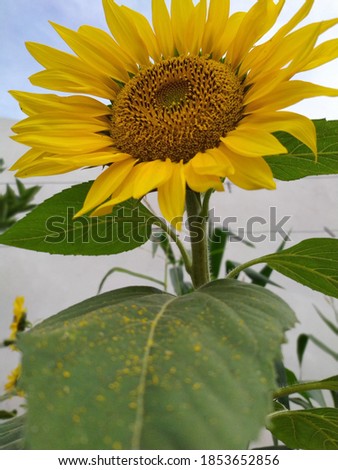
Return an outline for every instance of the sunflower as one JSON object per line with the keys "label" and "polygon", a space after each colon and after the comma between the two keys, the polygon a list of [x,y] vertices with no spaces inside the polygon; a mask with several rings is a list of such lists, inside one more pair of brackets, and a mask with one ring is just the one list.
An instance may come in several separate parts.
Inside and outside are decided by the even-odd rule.
{"label": "sunflower", "polygon": [[17,332],[24,331],[27,325],[27,311],[24,305],[24,297],[16,297],[13,306],[13,318],[12,322],[10,326],[11,333],[9,339],[15,341],[17,336]]}
{"label": "sunflower", "polygon": [[17,388],[18,382],[20,378],[22,370],[22,367],[20,363],[7,377],[8,380],[4,387],[6,392],[9,393],[14,393],[19,396],[24,396],[24,394],[23,390]]}
{"label": "sunflower", "polygon": [[160,209],[168,221],[177,220],[183,215],[187,188],[201,194],[211,189],[223,191],[224,177],[245,190],[276,188],[272,173],[263,156],[284,154],[287,150],[272,133],[285,131],[305,144],[316,155],[316,132],[313,124],[308,118],[284,109],[304,99],[321,95],[338,96],[337,90],[292,78],[295,74],[312,69],[338,57],[338,41],[333,39],[316,46],[319,36],[338,22],[336,18],[295,29],[311,10],[314,0],[306,0],[297,13],[275,33],[265,37],[275,24],[286,1],[258,0],[249,11],[229,14],[230,0],[202,0],[195,4],[192,0],[172,0],[169,13],[164,0],[152,0],[152,26],[140,13],[109,0],[103,0],[104,11],[111,34],[91,26],[82,26],[76,31],[52,23],[54,28],[75,54],[69,54],[38,43],[27,43],[28,52],[45,68],[30,78],[33,84],[45,88],[74,94],[70,96],[16,92],[12,93],[28,117],[15,125],[13,139],[32,148],[13,166],[19,177],[59,174],[85,167],[102,166],[106,167],[93,184],[78,215],[84,214],[103,215],[111,212],[113,206],[131,198],[139,199],[151,191],[157,190]]}

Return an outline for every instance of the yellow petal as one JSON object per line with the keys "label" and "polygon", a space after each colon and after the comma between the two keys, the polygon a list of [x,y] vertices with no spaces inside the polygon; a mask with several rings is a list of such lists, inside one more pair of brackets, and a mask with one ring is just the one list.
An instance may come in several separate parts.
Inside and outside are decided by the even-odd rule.
{"label": "yellow petal", "polygon": [[285,0],[280,0],[276,5],[273,0],[258,0],[248,12],[245,16],[240,26],[236,37],[230,46],[227,54],[227,58],[230,64],[235,68],[239,65],[250,49],[275,23]]}
{"label": "yellow petal", "polygon": [[111,52],[113,51],[107,51],[102,45],[94,45],[94,42],[77,32],[57,24],[51,22],[52,25],[61,37],[77,55],[90,65],[91,68],[96,69],[100,72],[112,78],[125,82],[129,80],[129,77],[124,65],[119,59],[120,58]]}
{"label": "yellow petal", "polygon": [[228,156],[235,170],[234,174],[229,175],[228,179],[236,185],[247,190],[264,189],[275,189],[276,185],[274,181],[272,172],[269,166],[263,158],[256,158],[254,159],[245,157],[228,151]]}
{"label": "yellow petal", "polygon": [[81,115],[96,117],[110,115],[111,113],[110,109],[104,104],[92,98],[84,96],[70,96],[62,97],[52,94],[43,94],[15,91],[8,92],[19,102],[22,109],[26,114],[31,115],[52,111],[55,113],[65,112],[66,113],[77,113]]}
{"label": "yellow petal", "polygon": [[81,36],[85,38],[98,48],[104,48],[107,54],[114,54],[114,63],[118,57],[117,63],[122,64],[127,71],[134,74],[138,72],[138,68],[135,62],[128,52],[122,49],[112,37],[106,32],[98,28],[92,26],[84,25],[80,27],[78,31]]}
{"label": "yellow petal", "polygon": [[325,42],[316,47],[308,57],[307,63],[303,68],[302,66],[302,71],[306,71],[320,66],[326,63],[338,58],[338,39],[333,39]]}
{"label": "yellow petal", "polygon": [[91,216],[100,216],[109,214],[116,205],[125,201],[129,199],[133,198],[134,187],[136,182],[138,178],[138,172],[136,171],[137,165],[135,165],[132,169],[128,176],[127,184],[122,183],[118,186],[109,200],[95,209],[91,214]]}
{"label": "yellow petal", "polygon": [[224,177],[233,171],[231,163],[225,154],[218,148],[213,148],[215,149],[210,149],[203,153],[200,152],[189,162],[196,173],[202,175],[212,175],[220,177]]}
{"label": "yellow petal", "polygon": [[164,0],[152,0],[152,21],[158,44],[160,50],[162,55],[166,58],[174,56],[174,41],[172,31],[171,20]]}
{"label": "yellow petal", "polygon": [[[92,72],[86,63],[79,58],[51,47],[36,43],[28,42],[26,46],[31,55],[48,70],[40,72],[30,77],[32,83],[44,87],[61,91],[79,91],[83,93],[92,94],[110,99],[115,96],[115,92],[119,91],[119,86],[107,76],[96,70]],[[60,83],[53,84],[53,76],[55,81]],[[48,80],[45,84],[43,79]]]}
{"label": "yellow petal", "polygon": [[256,47],[243,59],[243,63],[240,69],[240,74],[245,73],[245,71],[250,70],[253,66],[259,70],[259,65],[262,61],[267,65],[269,58],[278,57],[278,54],[274,53],[275,49],[280,47],[281,42],[285,39],[288,40],[285,36],[291,31],[308,15],[313,5],[314,0],[306,0],[304,4],[290,20],[281,28],[266,42]]}
{"label": "yellow petal", "polygon": [[78,169],[77,166],[70,163],[67,165],[59,165],[54,162],[51,162],[47,160],[42,160],[25,167],[27,168],[22,168],[16,172],[15,176],[21,178],[31,177],[46,176],[58,175],[70,172]]}
{"label": "yellow petal", "polygon": [[217,43],[218,44],[224,32],[229,15],[230,4],[230,0],[210,0],[210,2],[208,14],[208,18],[205,26],[204,31],[203,37],[201,42],[203,54],[212,54]]}
{"label": "yellow petal", "polygon": [[53,154],[37,149],[33,148],[29,150],[16,161],[10,168],[11,171],[17,170],[28,167],[33,163],[40,160],[45,156],[52,156]]}
{"label": "yellow petal", "polygon": [[157,160],[150,162],[142,162],[135,166],[133,170],[133,175],[135,172],[135,182],[133,185],[133,198],[137,199],[143,196],[152,190],[156,188],[166,182],[171,177],[173,169],[174,164],[168,159],[165,161]]}
{"label": "yellow petal", "polygon": [[[117,188],[123,183],[128,176],[136,162],[135,158],[131,158],[120,162],[114,163],[99,176],[94,182],[87,195],[82,208],[76,215],[77,217],[86,213],[104,202],[108,197],[112,195]],[[129,185],[127,181],[125,185]]]}
{"label": "yellow petal", "polygon": [[258,110],[271,111],[286,108],[304,99],[319,96],[332,96],[330,97],[338,96],[338,90],[331,88],[318,85],[312,83],[299,80],[295,80],[284,83],[281,83],[278,88],[268,95],[256,100],[251,103],[245,104],[245,112],[250,113]]}
{"label": "yellow petal", "polygon": [[111,100],[115,99],[116,93],[119,89],[118,85],[112,80],[107,77],[100,79],[100,77],[94,77],[90,75],[78,72],[71,72],[71,68],[60,69],[58,70],[45,70],[35,74],[30,77],[30,81],[34,85],[53,90],[68,92],[73,92],[93,95]]}
{"label": "yellow petal", "polygon": [[145,65],[149,64],[149,53],[145,44],[134,23],[124,10],[112,0],[103,0],[103,5],[108,26],[111,32],[121,47],[131,55],[137,64],[141,65]]}
{"label": "yellow petal", "polygon": [[[257,157],[269,155],[273,155],[287,153],[287,149],[273,136],[268,132],[258,127],[255,127],[248,124],[243,124],[235,130],[228,133],[225,138],[221,138],[221,140],[228,149],[235,153],[248,157]],[[230,163],[233,163],[232,159]]]}
{"label": "yellow petal", "polygon": [[[284,79],[289,79],[295,74],[304,69],[310,58],[319,36],[328,29],[336,24],[338,20],[334,19],[308,25],[280,40],[277,44],[269,42],[265,45],[258,47],[263,47],[261,54],[255,61],[244,60],[242,68],[244,72],[246,67],[251,68],[249,81],[257,82],[262,77],[276,73],[276,84]],[[282,71],[280,69],[284,67]]]}
{"label": "yellow petal", "polygon": [[246,14],[245,12],[236,12],[230,16],[228,20],[225,25],[223,33],[220,37],[218,42],[216,41],[213,47],[212,56],[214,60],[218,60],[224,57],[226,52],[229,48],[230,44],[232,44],[237,35],[237,34]]}
{"label": "yellow petal", "polygon": [[186,183],[184,175],[183,161],[174,165],[173,172],[171,178],[158,188],[158,199],[160,208],[163,215],[170,224],[180,231],[185,205]]}
{"label": "yellow petal", "polygon": [[12,128],[13,131],[17,133],[35,133],[37,134],[50,131],[53,133],[57,131],[73,132],[73,131],[97,132],[109,131],[110,127],[109,120],[101,120],[80,115],[67,113],[56,115],[50,111],[46,113],[41,113],[27,118],[15,124]]}
{"label": "yellow petal", "polygon": [[149,53],[152,58],[157,62],[161,59],[161,53],[154,33],[147,19],[143,15],[136,11],[127,7],[123,6],[121,8],[126,14],[136,27],[140,37],[143,39],[148,48]]}
{"label": "yellow petal", "polygon": [[171,5],[171,12],[172,28],[175,46],[179,54],[189,53],[189,47],[188,42],[187,33],[191,19],[194,13],[194,5],[192,0],[172,0]]}
{"label": "yellow petal", "polygon": [[185,37],[185,42],[187,50],[192,54],[197,55],[201,52],[201,45],[206,19],[206,10],[207,12],[206,0],[201,0],[195,7],[189,22]]}
{"label": "yellow petal", "polygon": [[277,42],[283,37],[284,37],[298,25],[303,19],[307,17],[309,13],[312,8],[314,1],[315,0],[305,0],[305,3],[303,5],[297,12],[286,24],[281,27],[271,40],[271,41],[275,41]]}
{"label": "yellow petal", "polygon": [[302,142],[312,150],[315,155],[317,153],[316,134],[316,130],[312,121],[306,117],[295,113],[283,111],[263,113],[259,112],[251,115],[245,118],[241,121],[243,124],[252,125],[255,127],[260,127],[269,132],[283,131],[289,133]]}
{"label": "yellow petal", "polygon": [[60,165],[69,165],[70,163],[78,168],[82,168],[86,166],[98,166],[105,165],[109,163],[114,163],[123,161],[132,157],[129,154],[116,152],[116,154],[112,148],[108,148],[104,151],[97,151],[93,153],[84,153],[76,156],[67,154],[62,154],[56,155],[49,157],[45,157],[45,160],[52,161]]}
{"label": "yellow petal", "polygon": [[105,148],[111,144],[111,138],[107,136],[93,133],[91,134],[84,131],[56,131],[50,130],[45,132],[25,133],[17,135],[11,137],[12,139],[25,145],[57,154],[62,153],[77,154],[85,152],[91,152]]}
{"label": "yellow petal", "polygon": [[220,178],[211,174],[198,174],[191,163],[191,160],[188,164],[184,165],[185,178],[189,187],[194,191],[203,193],[212,188],[218,191],[224,191],[223,183],[221,182]]}

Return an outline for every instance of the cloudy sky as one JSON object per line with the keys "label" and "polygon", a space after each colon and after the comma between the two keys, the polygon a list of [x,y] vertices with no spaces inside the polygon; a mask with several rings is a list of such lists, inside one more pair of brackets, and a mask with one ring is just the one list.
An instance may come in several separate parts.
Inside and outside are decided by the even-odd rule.
{"label": "cloudy sky", "polygon": [[[24,45],[25,41],[34,41],[49,45],[67,51],[67,47],[49,24],[49,20],[77,30],[81,24],[89,24],[107,30],[100,0],[1,0],[0,15],[1,24],[0,29],[0,42],[1,46],[0,57],[1,80],[0,85],[0,117],[19,119],[23,116],[16,103],[6,91],[10,89],[40,92],[44,91],[32,86],[28,79],[30,75],[42,69],[28,53]],[[338,118],[338,99],[316,98],[299,104],[296,109],[312,118],[326,117],[331,119]],[[338,60],[307,74],[300,78],[333,87],[338,87]],[[313,22],[329,18],[338,17],[338,0],[315,0],[312,12],[304,23]],[[124,4],[141,12],[150,17],[150,8],[151,0],[120,0],[116,3]],[[286,5],[278,22],[279,25],[290,17],[292,13],[302,5],[305,0],[286,0]],[[246,10],[253,4],[255,0],[233,0],[232,3],[236,10]],[[338,36],[338,26],[321,36],[324,40]]]}

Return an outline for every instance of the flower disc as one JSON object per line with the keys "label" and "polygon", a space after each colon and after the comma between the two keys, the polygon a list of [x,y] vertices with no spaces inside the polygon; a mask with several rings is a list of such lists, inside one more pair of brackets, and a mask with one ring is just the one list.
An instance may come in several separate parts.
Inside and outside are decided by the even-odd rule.
{"label": "flower disc", "polygon": [[130,80],[118,95],[113,105],[113,111],[111,135],[115,147],[124,153],[128,153],[141,161],[164,160],[168,158],[175,163],[181,160],[186,163],[198,153],[218,146],[222,137],[235,128],[242,116],[243,102],[243,88],[240,81],[234,72],[228,65],[201,57],[187,56],[164,60],[145,69]]}

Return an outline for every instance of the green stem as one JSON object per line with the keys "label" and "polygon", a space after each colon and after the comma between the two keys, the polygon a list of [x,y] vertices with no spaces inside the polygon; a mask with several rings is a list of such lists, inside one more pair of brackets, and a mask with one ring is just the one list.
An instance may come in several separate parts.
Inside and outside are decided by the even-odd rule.
{"label": "green stem", "polygon": [[263,259],[261,262],[260,258],[256,258],[256,259],[250,261],[242,264],[234,268],[226,277],[226,279],[231,279],[236,278],[237,275],[242,271],[256,264],[262,263],[266,260]]}
{"label": "green stem", "polygon": [[292,394],[305,392],[313,390],[323,390],[321,389],[330,390],[337,390],[337,384],[331,383],[333,384],[326,383],[323,381],[316,382],[312,382],[296,384],[289,386],[280,388],[275,391],[272,398],[278,398]]}
{"label": "green stem", "polygon": [[[198,194],[188,189],[186,197],[187,216],[190,238],[192,257],[191,276],[194,287],[197,288],[209,282],[210,280],[208,253],[207,211],[205,206],[202,214],[202,208]],[[207,199],[207,204],[210,197],[206,195]]]}
{"label": "green stem", "polygon": [[209,207],[209,202],[212,195],[214,191],[214,189],[209,189],[205,194],[202,205],[202,208],[200,213],[201,217],[208,217]]}

